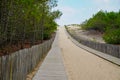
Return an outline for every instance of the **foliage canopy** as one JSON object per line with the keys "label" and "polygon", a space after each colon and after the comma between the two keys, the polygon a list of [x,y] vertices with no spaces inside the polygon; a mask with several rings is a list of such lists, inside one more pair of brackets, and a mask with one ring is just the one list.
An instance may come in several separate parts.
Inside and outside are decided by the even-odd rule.
{"label": "foliage canopy", "polygon": [[59,10],[53,11],[52,9],[57,6],[57,0],[0,0],[0,33],[0,44],[1,48],[6,45],[8,44],[12,44],[20,42],[21,44],[25,43],[26,40],[32,44],[33,44],[37,41],[41,40],[42,42],[45,39],[49,39],[54,31],[57,29],[57,23],[54,21],[59,18],[62,14]]}
{"label": "foliage canopy", "polygon": [[120,44],[120,38],[119,40],[120,35],[119,37],[120,33],[119,35],[120,31],[120,10],[119,12],[115,12],[111,11],[113,12],[101,11],[103,10],[100,11],[94,15],[93,16],[93,17],[88,20],[87,20],[81,24],[82,29],[88,30],[93,29],[91,30],[96,30],[101,32],[104,33],[103,39],[108,43],[113,44]]}

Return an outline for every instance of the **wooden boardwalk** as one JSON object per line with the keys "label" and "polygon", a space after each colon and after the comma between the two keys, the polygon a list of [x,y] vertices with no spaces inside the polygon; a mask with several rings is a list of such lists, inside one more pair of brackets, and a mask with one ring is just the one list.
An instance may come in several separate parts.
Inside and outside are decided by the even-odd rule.
{"label": "wooden boardwalk", "polygon": [[65,70],[62,58],[61,51],[58,45],[59,41],[58,43],[58,33],[57,35],[54,42],[53,41],[52,49],[50,50],[43,63],[36,74],[33,78],[33,80],[67,80],[67,76]]}

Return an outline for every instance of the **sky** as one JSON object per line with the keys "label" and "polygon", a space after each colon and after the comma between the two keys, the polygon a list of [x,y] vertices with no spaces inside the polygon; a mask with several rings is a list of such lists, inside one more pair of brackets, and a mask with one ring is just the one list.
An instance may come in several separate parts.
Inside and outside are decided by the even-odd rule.
{"label": "sky", "polygon": [[56,9],[59,9],[63,14],[60,19],[57,20],[57,23],[60,25],[77,24],[79,24],[93,16],[93,14],[94,14],[101,10],[106,11],[115,11],[115,12],[120,10],[120,0],[58,0],[58,7],[57,5]]}

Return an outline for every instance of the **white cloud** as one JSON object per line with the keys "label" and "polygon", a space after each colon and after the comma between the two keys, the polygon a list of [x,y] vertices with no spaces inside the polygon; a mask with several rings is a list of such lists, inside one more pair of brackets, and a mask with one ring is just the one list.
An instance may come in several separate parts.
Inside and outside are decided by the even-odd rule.
{"label": "white cloud", "polygon": [[[75,5],[66,5],[70,3],[68,2],[65,6],[64,1],[67,1],[65,0],[59,0],[61,1],[57,8],[61,11],[62,11],[63,14],[61,18],[59,19],[61,20],[57,20],[58,24],[62,25],[66,24],[79,23],[85,20],[85,19],[89,19],[92,15],[96,13],[100,10],[104,10],[105,12],[105,10],[110,11],[118,11],[118,8],[120,8],[120,6],[118,6],[120,2],[120,0],[91,0],[90,5],[87,1],[86,3],[87,0],[84,1],[86,2],[82,3],[82,2],[80,3],[79,0],[78,1],[80,4],[72,3]],[[72,1],[74,2],[74,0],[69,0]],[[75,6],[78,5],[78,7]],[[77,0],[75,1],[77,2]],[[83,0],[80,0],[81,1]]]}
{"label": "white cloud", "polygon": [[94,0],[95,2],[100,3],[109,3],[111,1],[109,0]]}
{"label": "white cloud", "polygon": [[[96,7],[97,11],[102,10],[103,10],[106,11],[104,10],[111,11],[118,11],[118,8],[113,4],[113,0],[94,0],[96,4]],[[117,3],[119,0],[116,0]]]}
{"label": "white cloud", "polygon": [[63,7],[58,7],[59,10],[62,11],[63,15],[61,16],[60,20],[57,20],[58,23],[62,25],[65,25],[63,23],[69,24],[69,20],[70,21],[74,23],[76,18],[75,19],[75,15],[78,15],[81,11],[78,10],[72,7],[66,6],[61,6]]}
{"label": "white cloud", "polygon": [[73,15],[77,12],[76,11],[74,8],[66,6],[62,7],[60,7],[59,10],[63,12],[64,15],[69,15],[67,16],[72,15]]}
{"label": "white cloud", "polygon": [[104,2],[109,3],[111,1],[109,0],[103,0]]}

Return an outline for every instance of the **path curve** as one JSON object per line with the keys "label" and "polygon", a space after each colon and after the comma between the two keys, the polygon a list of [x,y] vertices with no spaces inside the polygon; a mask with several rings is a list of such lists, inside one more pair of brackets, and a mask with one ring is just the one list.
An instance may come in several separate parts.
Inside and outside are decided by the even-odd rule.
{"label": "path curve", "polygon": [[62,54],[64,59],[64,63],[68,77],[69,80],[120,80],[120,67],[101,58],[88,52],[83,49],[80,48],[73,43],[68,37],[65,32],[65,29],[62,27],[60,27],[59,30],[59,45],[61,49]]}

